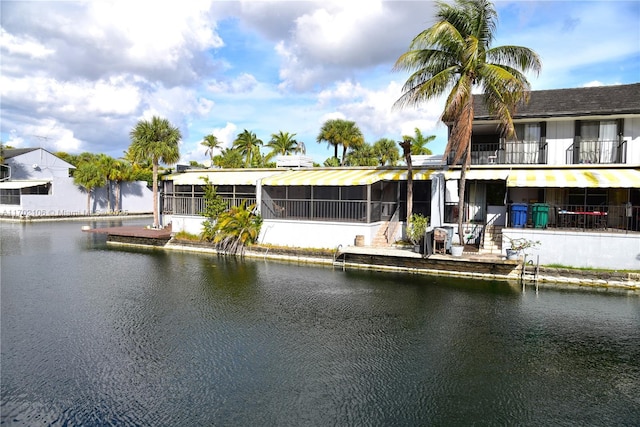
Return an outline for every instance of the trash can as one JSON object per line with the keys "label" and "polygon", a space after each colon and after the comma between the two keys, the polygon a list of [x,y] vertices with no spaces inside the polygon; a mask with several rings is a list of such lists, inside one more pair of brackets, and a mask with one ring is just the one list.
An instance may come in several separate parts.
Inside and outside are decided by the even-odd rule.
{"label": "trash can", "polygon": [[549,205],[542,203],[535,203],[532,207],[532,219],[534,228],[546,228],[548,223],[549,211]]}
{"label": "trash can", "polygon": [[423,249],[422,254],[426,256],[434,254],[433,253],[433,249],[434,229],[432,228],[428,228],[425,232],[424,241],[424,245]]}
{"label": "trash can", "polygon": [[524,228],[527,220],[527,208],[528,208],[527,204],[519,203],[515,203],[511,205],[511,223],[512,227],[519,228]]}

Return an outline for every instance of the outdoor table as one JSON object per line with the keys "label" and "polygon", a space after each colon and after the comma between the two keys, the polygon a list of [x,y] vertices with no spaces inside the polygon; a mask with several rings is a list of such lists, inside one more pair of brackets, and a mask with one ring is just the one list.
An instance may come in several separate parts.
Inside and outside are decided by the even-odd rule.
{"label": "outdoor table", "polygon": [[606,228],[607,226],[607,221],[606,221],[608,213],[601,211],[574,211],[560,210],[558,213],[560,217],[560,223],[562,227]]}

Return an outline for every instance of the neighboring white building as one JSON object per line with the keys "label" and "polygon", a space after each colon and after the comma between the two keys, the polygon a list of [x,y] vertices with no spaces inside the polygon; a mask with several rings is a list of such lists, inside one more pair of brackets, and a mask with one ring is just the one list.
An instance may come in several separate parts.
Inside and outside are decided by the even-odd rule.
{"label": "neighboring white building", "polygon": [[[27,148],[23,149],[3,149],[4,162],[0,171],[0,216],[20,216],[38,217],[47,216],[75,216],[108,211],[107,187],[96,189],[91,198],[91,210],[87,213],[87,193],[74,183],[70,173],[75,167],[46,150],[39,148]],[[153,201],[152,192],[144,181],[122,182],[120,208],[123,213],[147,213],[153,211]],[[115,197],[115,190],[111,197]]]}

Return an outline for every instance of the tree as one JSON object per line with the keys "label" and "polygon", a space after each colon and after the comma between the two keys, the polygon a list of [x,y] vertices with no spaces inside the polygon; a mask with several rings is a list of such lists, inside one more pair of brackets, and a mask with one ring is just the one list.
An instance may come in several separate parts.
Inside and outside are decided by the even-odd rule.
{"label": "tree", "polygon": [[432,141],[437,137],[434,135],[424,137],[422,133],[419,128],[415,128],[414,132],[415,132],[414,136],[403,136],[403,140],[408,139],[411,143],[411,155],[431,155],[432,151],[425,146]]}
{"label": "tree", "polygon": [[209,155],[212,163],[215,156],[215,150],[221,150],[221,143],[215,135],[210,134],[205,136],[200,144],[207,148],[205,152],[206,155]]}
{"label": "tree", "polygon": [[267,160],[277,155],[287,155],[298,152],[299,148],[298,146],[299,144],[294,137],[297,134],[290,134],[289,132],[285,132],[279,131],[277,134],[275,133],[271,135],[271,139],[267,145],[269,147],[273,150],[267,155]]}
{"label": "tree", "polygon": [[245,167],[247,168],[251,167],[254,155],[256,147],[259,151],[259,147],[263,145],[263,141],[257,138],[256,134],[245,129],[244,131],[238,134],[233,144],[233,148],[238,150],[245,158]]}
{"label": "tree", "polygon": [[347,155],[347,159],[345,164],[349,166],[377,166],[379,162],[378,158],[374,149],[371,145],[365,142],[357,148],[350,151]]}
{"label": "tree", "polygon": [[97,158],[97,163],[100,170],[103,175],[104,175],[107,194],[108,208],[109,212],[113,210],[112,196],[111,187],[111,183],[114,179],[117,173],[116,166],[116,160],[110,156],[103,154],[99,154]]}
{"label": "tree", "polygon": [[160,163],[169,164],[174,164],[180,159],[179,148],[179,143],[181,139],[181,134],[179,129],[175,127],[166,119],[155,116],[150,120],[140,120],[129,134],[132,142],[129,148],[130,154],[136,162],[150,160],[152,164],[153,180],[153,204],[154,228],[159,228],[158,183],[158,171]]}
{"label": "tree", "polygon": [[106,181],[105,177],[96,161],[84,161],[79,164],[74,172],[73,178],[74,184],[84,188],[87,193],[87,213],[92,214],[91,205],[91,197],[95,189],[104,186]]}
{"label": "tree", "polygon": [[391,166],[394,166],[400,158],[400,154],[396,145],[396,142],[390,139],[386,138],[382,138],[376,142],[373,146],[373,150],[374,154],[378,161],[380,166],[384,166],[387,164]]}
{"label": "tree", "polygon": [[343,153],[340,165],[346,165],[346,156],[348,148],[355,149],[364,144],[364,137],[355,122],[341,119],[330,119],[324,123],[317,138],[317,143],[325,142],[334,147],[334,157],[338,158],[338,146],[342,145],[343,149]]}
{"label": "tree", "polygon": [[115,192],[115,211],[118,212],[121,210],[120,202],[121,198],[121,192],[122,182],[131,181],[134,177],[134,173],[133,166],[129,163],[123,160],[116,160],[114,167],[110,176],[110,179],[116,183]]}
{"label": "tree", "polygon": [[223,149],[220,155],[215,156],[213,160],[213,164],[218,167],[227,169],[232,168],[242,168],[244,163],[243,162],[242,154],[236,149]]}
{"label": "tree", "polygon": [[530,85],[524,73],[530,71],[540,73],[541,61],[537,54],[528,48],[517,46],[491,47],[497,24],[497,14],[493,5],[489,0],[455,0],[454,4],[438,2],[437,21],[434,25],[418,34],[412,41],[407,52],[401,55],[394,65],[394,69],[412,72],[402,88],[403,93],[395,104],[396,108],[412,105],[447,94],[444,110],[441,118],[450,128],[450,136],[444,152],[452,154],[454,165],[462,160],[459,187],[459,207],[458,227],[460,244],[464,244],[462,229],[466,174],[471,162],[470,151],[472,124],[474,116],[473,103],[473,88],[480,88],[484,94],[482,98],[490,114],[497,118],[504,136],[511,136],[514,132],[512,113],[518,103],[529,100]]}
{"label": "tree", "polygon": [[409,139],[405,139],[399,144],[403,150],[403,154],[407,167],[407,202],[406,223],[407,227],[411,227],[411,219],[413,207],[413,174],[411,154],[411,142]]}
{"label": "tree", "polygon": [[219,250],[225,253],[236,254],[243,251],[245,245],[251,244],[257,241],[262,223],[262,217],[255,212],[255,203],[245,208],[245,201],[242,201],[240,205],[232,207],[228,210],[219,214],[214,229],[215,234],[213,240]]}

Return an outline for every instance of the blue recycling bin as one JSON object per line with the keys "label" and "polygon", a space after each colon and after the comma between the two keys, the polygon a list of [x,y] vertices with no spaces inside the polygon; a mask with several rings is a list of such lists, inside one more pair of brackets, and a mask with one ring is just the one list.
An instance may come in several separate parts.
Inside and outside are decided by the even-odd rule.
{"label": "blue recycling bin", "polygon": [[527,221],[527,208],[528,208],[527,204],[519,203],[515,203],[511,205],[511,223],[512,227],[519,228],[524,228]]}

